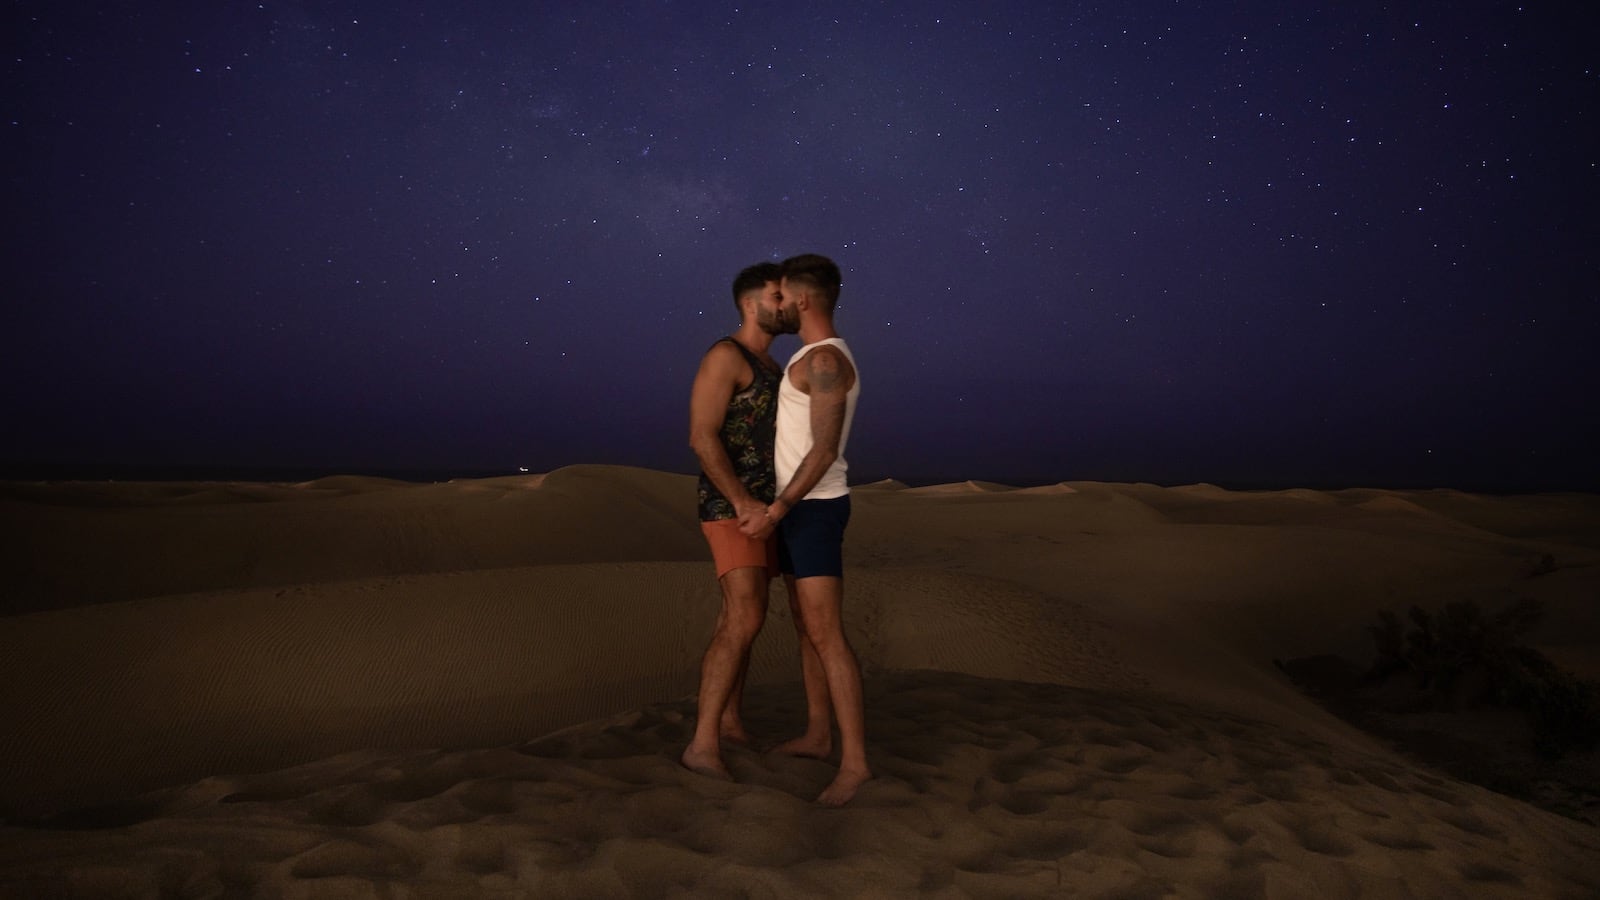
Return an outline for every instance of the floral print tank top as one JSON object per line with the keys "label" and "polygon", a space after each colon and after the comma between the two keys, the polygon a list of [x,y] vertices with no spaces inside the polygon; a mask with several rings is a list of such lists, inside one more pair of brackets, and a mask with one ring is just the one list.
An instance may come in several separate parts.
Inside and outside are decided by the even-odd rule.
{"label": "floral print tank top", "polygon": [[[746,359],[753,373],[751,385],[731,396],[720,434],[721,440],[736,475],[755,499],[769,503],[775,498],[774,446],[778,388],[782,375],[781,371],[767,368],[761,359],[731,337],[718,340],[732,343]],[[737,518],[732,505],[702,472],[698,482],[698,511],[701,522]]]}

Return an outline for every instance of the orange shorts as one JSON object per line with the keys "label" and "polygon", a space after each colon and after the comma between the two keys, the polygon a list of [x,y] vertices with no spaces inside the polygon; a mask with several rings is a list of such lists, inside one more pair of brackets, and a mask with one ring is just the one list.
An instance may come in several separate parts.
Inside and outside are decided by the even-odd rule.
{"label": "orange shorts", "polygon": [[776,537],[776,530],[764,540],[753,539],[740,531],[737,518],[701,522],[701,528],[710,547],[718,578],[737,568],[750,567],[765,568],[769,578],[777,576],[779,572]]}

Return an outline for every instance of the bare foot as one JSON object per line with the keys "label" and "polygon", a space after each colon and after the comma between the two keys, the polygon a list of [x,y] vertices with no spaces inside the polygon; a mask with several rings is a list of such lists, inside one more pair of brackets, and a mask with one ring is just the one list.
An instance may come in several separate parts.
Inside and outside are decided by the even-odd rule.
{"label": "bare foot", "polygon": [[730,724],[722,723],[719,736],[721,741],[740,746],[747,747],[752,743],[752,739],[740,723]]}
{"label": "bare foot", "polygon": [[680,759],[680,763],[689,770],[706,777],[727,781],[733,781],[732,777],[718,754],[714,752],[708,753],[697,751],[691,746],[685,750]]}
{"label": "bare foot", "polygon": [[809,735],[803,735],[775,746],[768,752],[782,755],[795,756],[816,759],[825,759],[830,755],[832,748],[832,742],[831,735],[825,735],[819,738]]}
{"label": "bare foot", "polygon": [[822,806],[837,807],[845,805],[854,797],[861,786],[872,778],[870,771],[864,770],[847,770],[841,769],[835,779],[818,797],[816,802]]}

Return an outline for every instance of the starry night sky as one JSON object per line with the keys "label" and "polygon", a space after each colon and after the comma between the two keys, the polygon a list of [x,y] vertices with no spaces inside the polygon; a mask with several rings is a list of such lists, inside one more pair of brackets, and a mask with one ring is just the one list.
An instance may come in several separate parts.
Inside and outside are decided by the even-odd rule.
{"label": "starry night sky", "polygon": [[1593,353],[1600,336],[1600,43],[1574,3],[1231,3],[648,2],[610,3],[53,3],[10,2],[5,30],[6,326],[0,333],[1,462],[10,472],[135,467],[480,473],[611,462],[688,472],[687,393],[701,352],[737,324],[728,285],[741,266],[807,251],[828,254],[845,270],[838,325],[861,363],[863,392],[849,454],[854,481],[985,479],[1025,484],[1084,478],[1261,486],[1414,486],[1600,490]]}

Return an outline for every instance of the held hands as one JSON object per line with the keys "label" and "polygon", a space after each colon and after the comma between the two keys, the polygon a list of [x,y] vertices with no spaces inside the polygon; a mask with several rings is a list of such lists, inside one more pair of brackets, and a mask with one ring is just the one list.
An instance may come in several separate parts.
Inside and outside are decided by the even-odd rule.
{"label": "held hands", "polygon": [[763,505],[752,501],[753,508],[747,513],[743,503],[735,507],[739,515],[740,531],[753,538],[761,539],[769,535],[790,508],[790,504],[779,496],[771,504]]}
{"label": "held hands", "polygon": [[776,520],[769,513],[769,506],[758,501],[736,502],[735,507],[741,532],[753,538],[762,539],[769,535],[776,524]]}

